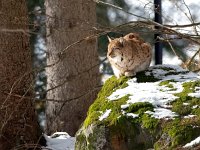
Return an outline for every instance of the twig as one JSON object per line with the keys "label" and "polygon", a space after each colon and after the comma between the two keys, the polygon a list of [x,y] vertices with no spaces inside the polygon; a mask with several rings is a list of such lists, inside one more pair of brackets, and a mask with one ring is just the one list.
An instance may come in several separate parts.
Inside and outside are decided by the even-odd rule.
{"label": "twig", "polygon": [[160,40],[165,41],[168,43],[173,52],[178,58],[180,60],[181,60],[185,67],[185,65],[184,60],[177,54],[171,43],[168,39],[165,39],[161,37],[159,37]]}
{"label": "twig", "polygon": [[[185,0],[183,0],[183,3],[187,9],[189,13],[190,17],[186,14],[186,15],[190,21],[194,24],[194,20],[190,10],[188,6],[185,2]],[[197,32],[196,26],[193,26],[194,30],[196,34],[197,36],[198,34],[198,30]]]}
{"label": "twig", "polygon": [[196,56],[198,53],[199,55],[200,49],[200,48],[199,48],[189,61],[186,66],[188,68],[189,67]]}

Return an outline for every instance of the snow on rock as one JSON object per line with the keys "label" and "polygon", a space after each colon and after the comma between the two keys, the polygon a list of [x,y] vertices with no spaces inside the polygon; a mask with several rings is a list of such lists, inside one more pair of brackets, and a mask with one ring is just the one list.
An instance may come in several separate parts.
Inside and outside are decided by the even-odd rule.
{"label": "snow on rock", "polygon": [[200,98],[200,87],[195,87],[195,93],[189,93],[188,96],[199,98]]}
{"label": "snow on rock", "polygon": [[[190,72],[189,71],[178,66],[172,65],[157,65],[155,66],[151,67],[148,69],[150,70],[145,73],[148,76],[150,76],[152,72],[153,74],[153,76],[157,78],[163,80],[161,81],[168,80],[172,80],[181,82],[185,82],[185,81],[194,79],[195,81],[198,77],[198,75],[194,73]],[[164,70],[159,68],[164,67],[174,69],[172,70]],[[180,75],[175,75],[173,73],[176,73]],[[173,75],[168,74],[171,73],[172,73]]]}
{"label": "snow on rock", "polygon": [[195,105],[191,108],[195,109],[199,107],[199,105]]}
{"label": "snow on rock", "polygon": [[[119,89],[112,93],[108,98],[111,101],[116,100],[127,95],[130,95],[127,104],[122,105],[121,108],[123,109],[127,108],[130,104],[133,104],[139,102],[149,102],[155,107],[154,112],[147,112],[156,118],[172,118],[177,115],[175,113],[168,109],[169,103],[173,101],[179,97],[174,96],[174,94],[182,92],[183,88],[182,86],[183,82],[192,81],[199,79],[199,76],[196,74],[188,71],[178,66],[168,65],[158,65],[156,66],[150,67],[145,73],[146,76],[152,76],[152,75],[156,78],[161,80],[156,82],[137,83],[137,79],[135,78],[128,80],[128,86],[122,89]],[[177,82],[169,82],[173,87],[173,89],[159,84],[163,81],[171,81],[169,80],[175,81]],[[194,96],[200,98],[200,96],[199,92],[197,93],[190,93],[189,96]],[[163,67],[169,68],[171,69],[163,69]],[[196,87],[196,91],[200,90]]]}
{"label": "snow on rock", "polygon": [[126,113],[126,115],[130,117],[135,118],[139,116],[138,114],[130,113]]}
{"label": "snow on rock", "polygon": [[198,115],[193,115],[189,114],[189,115],[183,117],[185,118],[189,118],[196,117]]}
{"label": "snow on rock", "polygon": [[69,136],[69,134],[65,132],[58,132],[54,133],[54,134],[50,136],[44,135],[45,138],[47,142],[47,146],[44,148],[42,149],[45,150],[74,150],[75,144],[75,137],[74,137]]}
{"label": "snow on rock", "polygon": [[200,143],[200,136],[198,137],[194,140],[189,143],[188,143],[184,146],[182,147],[184,148],[188,148]]}
{"label": "snow on rock", "polygon": [[188,96],[199,98],[200,98],[200,93],[189,93]]}
{"label": "snow on rock", "polygon": [[[146,149],[154,147],[158,149],[163,149],[164,146],[167,149],[181,147],[187,142],[192,140],[199,136],[200,131],[199,120],[199,99],[195,97],[187,96],[193,93],[197,94],[200,93],[200,79],[198,75],[176,66],[166,65],[153,66],[142,72],[137,73],[135,77],[133,78],[122,77],[118,79],[114,76],[107,80],[99,93],[97,98],[90,108],[87,117],[79,131],[76,135],[76,150],[84,149],[88,149],[91,147],[98,149],[110,149],[110,145],[122,150],[124,145],[132,149],[138,149],[139,146],[143,145]],[[119,133],[124,133],[123,138]],[[121,140],[116,143],[116,139]]]}
{"label": "snow on rock", "polygon": [[159,119],[163,118],[170,119],[174,119],[172,118],[178,115],[170,110],[162,108],[156,108],[155,107],[154,112],[148,111],[144,112],[151,115],[155,118]]}
{"label": "snow on rock", "polygon": [[[159,85],[160,82],[150,83],[151,82],[145,83],[138,83],[132,82],[132,79],[127,82],[128,84],[128,86],[126,88],[117,90],[113,94],[108,97],[109,100],[116,100],[116,98],[120,98],[126,95],[130,94],[129,99],[127,102],[127,104],[121,106],[122,109],[126,108],[131,104],[139,102],[148,102],[152,103],[155,107],[159,107],[156,109],[154,110],[156,111],[151,113],[156,113],[151,115],[153,116],[156,116],[156,118],[161,118],[165,117],[170,118],[176,116],[174,113],[167,109],[163,108],[161,109],[160,107],[166,107],[166,105],[176,99],[177,97],[173,95],[173,93],[177,93],[181,90],[182,92],[182,88],[181,84],[177,83],[177,90],[173,91],[168,91],[166,87],[160,86]],[[162,111],[160,114],[158,111],[158,110]],[[166,115],[163,114],[167,113],[166,114]],[[161,90],[162,87],[162,92]]]}
{"label": "snow on rock", "polygon": [[100,122],[101,121],[107,118],[109,115],[111,111],[111,109],[107,110],[99,117]]}
{"label": "snow on rock", "polygon": [[126,105],[121,105],[121,108],[124,109],[128,108],[129,106],[129,104],[124,104]]}

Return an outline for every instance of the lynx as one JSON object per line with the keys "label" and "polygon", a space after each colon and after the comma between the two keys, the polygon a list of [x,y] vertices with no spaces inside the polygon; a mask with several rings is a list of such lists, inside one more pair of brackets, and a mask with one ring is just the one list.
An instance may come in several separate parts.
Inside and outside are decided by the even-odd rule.
{"label": "lynx", "polygon": [[151,48],[150,44],[145,42],[144,40],[140,38],[138,34],[134,33],[129,33],[123,37],[117,38],[112,40],[112,39],[108,37],[109,43],[108,48],[107,57],[112,67],[114,73],[117,78],[118,78],[124,75],[127,76],[135,76],[137,72],[139,72],[145,70],[149,67],[151,60],[152,55]]}

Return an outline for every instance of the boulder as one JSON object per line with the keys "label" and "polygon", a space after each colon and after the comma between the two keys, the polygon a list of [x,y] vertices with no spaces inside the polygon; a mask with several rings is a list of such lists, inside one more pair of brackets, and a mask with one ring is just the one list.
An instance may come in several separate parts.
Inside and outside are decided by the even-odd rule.
{"label": "boulder", "polygon": [[200,82],[200,76],[192,72],[190,72],[177,66],[167,65],[158,65],[150,67],[148,70],[138,73],[134,78],[122,77],[118,79],[114,76],[113,76],[106,81],[93,104],[90,106],[87,117],[77,133],[76,134],[76,139],[75,150],[142,150],[153,149],[157,150],[174,149],[198,149],[200,146]]}

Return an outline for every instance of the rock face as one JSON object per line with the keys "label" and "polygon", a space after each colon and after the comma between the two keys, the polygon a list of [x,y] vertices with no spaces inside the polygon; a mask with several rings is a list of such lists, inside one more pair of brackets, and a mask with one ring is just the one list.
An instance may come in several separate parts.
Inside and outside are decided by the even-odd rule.
{"label": "rock face", "polygon": [[200,145],[200,77],[196,74],[175,66],[161,65],[151,67],[147,70],[139,73],[133,78],[122,77],[119,79],[113,76],[107,80],[99,93],[97,98],[90,108],[86,119],[76,135],[76,139],[75,150],[142,150],[153,149],[157,150],[178,149],[198,149]]}

